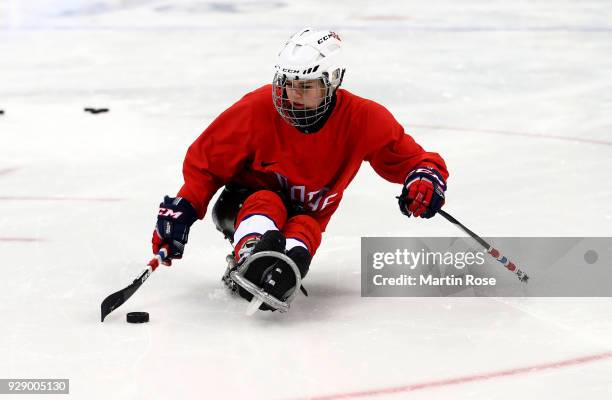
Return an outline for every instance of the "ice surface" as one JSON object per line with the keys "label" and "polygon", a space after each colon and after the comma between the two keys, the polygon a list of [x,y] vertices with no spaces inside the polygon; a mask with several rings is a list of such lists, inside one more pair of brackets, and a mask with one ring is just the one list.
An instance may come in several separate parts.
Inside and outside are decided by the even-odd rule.
{"label": "ice surface", "polygon": [[[224,293],[220,280],[229,248],[207,217],[193,228],[185,259],[155,273],[129,301],[100,324],[99,305],[104,296],[127,285],[145,268],[156,207],[164,194],[174,194],[182,182],[180,168],[186,148],[216,115],[248,91],[271,81],[274,56],[290,33],[306,25],[335,28],[345,42],[348,68],[343,87],[384,104],[422,145],[445,156],[451,172],[446,209],[477,232],[487,236],[612,236],[611,187],[608,176],[612,168],[612,5],[606,1],[347,1],[325,2],[247,1],[225,2],[140,0],[60,1],[0,1],[0,129],[0,249],[3,263],[0,284],[0,378],[71,378],[71,398],[96,399],[288,399],[330,395],[333,399],[357,397],[346,393],[375,391],[359,398],[456,399],[610,399],[612,392],[612,323],[611,299],[360,298],[360,236],[449,236],[461,234],[441,217],[428,221],[404,219],[395,207],[396,186],[385,182],[364,165],[331,222],[306,282],[310,298],[298,297],[287,315],[259,313],[250,318],[244,316],[246,304]],[[152,322],[135,326],[124,323],[127,311],[149,311]],[[487,378],[488,373],[545,365],[551,368]],[[602,359],[568,365],[554,363],[602,353]],[[110,107],[109,114],[85,114],[83,107]],[[396,394],[377,391],[397,387]]]}

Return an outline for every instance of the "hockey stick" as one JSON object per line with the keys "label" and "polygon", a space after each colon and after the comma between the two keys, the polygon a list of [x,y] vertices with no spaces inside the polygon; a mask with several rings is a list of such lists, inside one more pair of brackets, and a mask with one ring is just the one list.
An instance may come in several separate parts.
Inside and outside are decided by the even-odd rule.
{"label": "hockey stick", "polygon": [[488,251],[487,252],[510,271],[516,275],[521,282],[526,283],[529,278],[525,272],[517,268],[515,264],[484,240],[462,224],[455,218],[441,209],[438,213],[450,222],[457,226],[469,235]]}
{"label": "hockey stick", "polygon": [[154,258],[149,261],[147,269],[144,270],[139,277],[134,280],[130,285],[106,297],[101,304],[101,321],[102,323],[107,315],[127,301],[140,287],[147,279],[150,275],[167,257],[167,248],[162,248],[155,256]]}

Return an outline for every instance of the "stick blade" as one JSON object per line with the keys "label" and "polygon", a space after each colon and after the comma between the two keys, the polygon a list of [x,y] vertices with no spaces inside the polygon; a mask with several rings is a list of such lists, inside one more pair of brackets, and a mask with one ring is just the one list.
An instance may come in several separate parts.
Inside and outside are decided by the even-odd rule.
{"label": "stick blade", "polygon": [[122,290],[112,294],[106,297],[101,304],[101,322],[103,322],[106,316],[110,313],[115,309],[122,305],[125,301]]}
{"label": "stick blade", "polygon": [[103,322],[106,316],[114,310],[119,307],[128,300],[141,285],[142,283],[140,279],[137,279],[131,284],[125,288],[114,293],[106,297],[101,304],[101,322]]}

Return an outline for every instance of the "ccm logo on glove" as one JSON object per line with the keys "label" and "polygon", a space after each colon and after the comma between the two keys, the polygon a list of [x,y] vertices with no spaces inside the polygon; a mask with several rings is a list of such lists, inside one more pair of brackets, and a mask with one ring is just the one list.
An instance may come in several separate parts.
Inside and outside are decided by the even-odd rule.
{"label": "ccm logo on glove", "polygon": [[178,219],[183,213],[184,212],[178,212],[174,211],[171,209],[164,208],[160,208],[159,211],[158,216],[162,216],[169,217],[174,219]]}

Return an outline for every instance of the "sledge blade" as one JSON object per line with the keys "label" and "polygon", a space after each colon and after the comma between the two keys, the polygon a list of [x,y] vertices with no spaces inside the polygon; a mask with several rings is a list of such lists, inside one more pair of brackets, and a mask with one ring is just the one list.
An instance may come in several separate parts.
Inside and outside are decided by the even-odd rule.
{"label": "sledge blade", "polygon": [[250,316],[251,316],[256,312],[263,303],[263,301],[254,296],[250,302],[246,310],[245,315]]}

